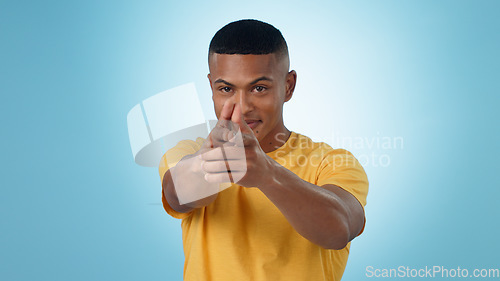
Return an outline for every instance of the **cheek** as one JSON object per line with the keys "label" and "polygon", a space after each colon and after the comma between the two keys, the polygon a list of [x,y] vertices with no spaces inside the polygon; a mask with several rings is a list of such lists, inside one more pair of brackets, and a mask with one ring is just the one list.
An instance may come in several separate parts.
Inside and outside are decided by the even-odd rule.
{"label": "cheek", "polygon": [[220,117],[220,113],[223,107],[224,103],[226,99],[220,97],[214,96],[212,96],[212,98],[214,106],[214,110],[216,114],[217,119],[218,118]]}
{"label": "cheek", "polygon": [[281,111],[281,105],[278,97],[271,97],[265,99],[260,102],[260,110],[266,115],[267,119],[278,119]]}

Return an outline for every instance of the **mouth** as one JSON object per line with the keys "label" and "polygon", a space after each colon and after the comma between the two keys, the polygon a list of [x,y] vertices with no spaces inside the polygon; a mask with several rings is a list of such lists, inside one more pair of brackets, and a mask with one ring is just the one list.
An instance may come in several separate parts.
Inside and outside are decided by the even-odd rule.
{"label": "mouth", "polygon": [[248,119],[250,120],[245,120],[245,121],[249,127],[253,130],[254,129],[261,123],[263,122],[260,120],[252,120]]}

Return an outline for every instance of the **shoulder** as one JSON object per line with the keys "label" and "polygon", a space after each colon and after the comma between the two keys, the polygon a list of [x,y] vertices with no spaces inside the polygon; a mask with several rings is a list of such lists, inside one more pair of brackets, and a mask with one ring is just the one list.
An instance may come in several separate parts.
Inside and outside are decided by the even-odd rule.
{"label": "shoulder", "polygon": [[182,140],[177,143],[177,145],[167,151],[167,153],[170,151],[176,151],[180,150],[193,153],[199,150],[201,147],[204,141],[204,139],[200,137],[199,137],[194,141],[189,139],[187,140]]}
{"label": "shoulder", "polygon": [[312,140],[311,138],[301,134],[296,133],[295,135],[296,139],[290,144],[292,148],[292,154],[298,157],[306,157],[311,165],[317,168],[320,173],[327,170],[332,171],[336,171],[338,172],[343,169],[353,169],[358,171],[361,176],[365,174],[364,170],[354,155],[348,150],[341,148],[335,148],[324,142],[317,142]]}
{"label": "shoulder", "polygon": [[[327,153],[333,151],[337,151],[334,149],[328,144],[324,142],[318,142],[314,141],[309,137],[305,135],[298,133],[294,133],[295,140],[294,138],[290,144],[293,150],[298,150],[302,153],[307,154],[313,153],[311,154],[322,153],[322,154]],[[341,151],[340,150],[336,153],[340,153]]]}

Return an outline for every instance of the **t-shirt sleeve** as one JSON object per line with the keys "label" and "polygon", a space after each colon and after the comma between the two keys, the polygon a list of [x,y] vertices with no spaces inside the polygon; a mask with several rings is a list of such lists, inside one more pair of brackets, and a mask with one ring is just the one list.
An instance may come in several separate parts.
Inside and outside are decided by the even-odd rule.
{"label": "t-shirt sleeve", "polygon": [[[159,164],[159,172],[161,183],[163,183],[163,179],[166,172],[170,169],[174,167],[183,157],[187,155],[196,153],[200,149],[202,144],[204,140],[202,138],[198,138],[196,142],[191,140],[185,140],[181,141],[174,147],[168,150],[162,157]],[[166,199],[163,188],[162,189],[162,203],[164,208],[167,213],[173,217],[178,219],[182,219],[188,217],[192,212],[185,213],[177,212],[171,207]]]}
{"label": "t-shirt sleeve", "polygon": [[[368,179],[365,171],[357,159],[348,151],[344,149],[333,149],[327,153],[321,162],[318,172],[316,185],[321,186],[328,184],[332,184],[340,187],[354,196],[359,202],[363,208],[363,211],[367,203],[368,185],[369,187]],[[364,224],[363,227],[359,235],[364,231]]]}

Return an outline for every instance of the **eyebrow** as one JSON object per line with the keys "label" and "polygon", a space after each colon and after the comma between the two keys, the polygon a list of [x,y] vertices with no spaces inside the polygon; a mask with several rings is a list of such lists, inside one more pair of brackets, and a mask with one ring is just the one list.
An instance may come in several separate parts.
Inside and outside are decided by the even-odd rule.
{"label": "eyebrow", "polygon": [[[263,76],[256,79],[251,82],[250,81],[250,85],[252,85],[258,83],[260,81],[274,81],[270,78],[265,76]],[[214,83],[214,84],[219,83],[223,83],[228,85],[234,87],[234,85],[222,79],[217,79]]]}
{"label": "eyebrow", "polygon": [[234,85],[222,79],[218,79],[213,83],[215,84],[219,83],[223,83],[228,85],[230,86],[234,86]]}

